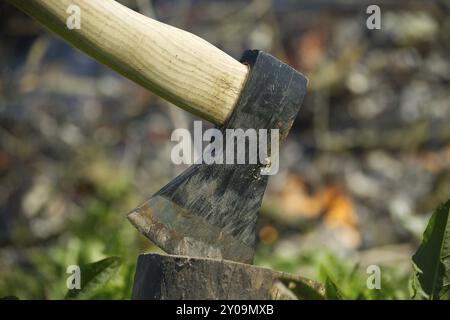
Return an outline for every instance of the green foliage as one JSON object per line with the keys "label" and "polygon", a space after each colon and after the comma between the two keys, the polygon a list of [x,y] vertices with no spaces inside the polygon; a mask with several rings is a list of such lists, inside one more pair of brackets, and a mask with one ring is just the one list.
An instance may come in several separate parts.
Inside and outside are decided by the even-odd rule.
{"label": "green foliage", "polygon": [[261,246],[258,251],[256,258],[257,264],[263,265],[278,270],[296,274],[324,283],[326,291],[328,286],[328,298],[326,293],[325,295],[327,299],[407,299],[410,297],[408,286],[410,275],[409,270],[399,270],[398,268],[382,266],[381,289],[368,289],[366,283],[368,275],[365,268],[353,262],[351,257],[339,257],[335,254],[326,250],[321,250],[305,251],[298,255],[277,255],[276,252],[270,252],[270,248]]}
{"label": "green foliage", "polygon": [[81,273],[81,289],[72,289],[68,291],[66,295],[66,299],[88,299],[94,296],[100,289],[104,287],[117,271],[121,263],[121,258],[117,257],[111,257],[103,259],[97,262],[91,263],[84,266],[80,267]]}
{"label": "green foliage", "polygon": [[[372,290],[366,287],[367,275],[359,265],[351,262],[346,258],[338,258],[335,254],[325,251],[317,251],[305,252],[297,256],[287,258],[271,254],[268,247],[261,247],[256,258],[258,263],[283,271],[301,274],[301,275],[324,283],[325,287],[325,299],[406,299],[411,297],[408,288],[412,291],[412,298],[449,300],[450,296],[450,200],[437,208],[432,216],[424,233],[422,243],[412,258],[414,270],[412,275],[408,272],[386,267],[382,267],[381,290]],[[303,292],[294,292],[300,299]]]}
{"label": "green foliage", "polygon": [[[98,156],[92,157],[93,151],[89,157],[83,158],[79,166],[67,172],[75,171],[79,175],[86,176],[85,181],[89,181],[92,194],[85,195],[77,204],[76,209],[70,216],[62,233],[43,244],[15,245],[14,249],[20,258],[21,268],[3,269],[0,273],[0,296],[16,296],[22,299],[63,299],[67,292],[66,280],[71,275],[66,273],[67,267],[73,265],[85,266],[93,262],[113,256],[122,257],[121,262],[112,278],[99,290],[95,291],[90,298],[95,299],[130,299],[132,289],[135,266],[139,253],[155,249],[136,230],[127,220],[125,214],[142,199],[140,195],[137,199],[127,172],[123,172],[115,164],[105,164],[105,157]],[[67,185],[76,185],[78,181],[73,181]],[[65,179],[79,179],[73,176]],[[26,234],[31,235],[28,230]]]}
{"label": "green foliage", "polygon": [[412,280],[413,298],[418,298],[434,300],[445,299],[450,299],[450,200],[437,208],[433,214],[423,235],[422,243],[413,257],[414,272]]}
{"label": "green foliage", "polygon": [[342,294],[333,281],[328,277],[325,282],[325,296],[327,300],[342,300],[343,298]]}

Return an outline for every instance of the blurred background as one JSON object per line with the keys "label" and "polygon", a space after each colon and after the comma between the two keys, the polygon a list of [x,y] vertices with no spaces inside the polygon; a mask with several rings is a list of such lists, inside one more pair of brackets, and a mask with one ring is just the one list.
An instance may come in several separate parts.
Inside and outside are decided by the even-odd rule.
{"label": "blurred background", "polygon": [[[121,0],[124,4],[148,16],[195,33],[238,59],[243,51],[250,48],[262,49],[287,62],[310,78],[307,97],[286,143],[281,150],[280,172],[271,179],[262,207],[258,231],[259,242],[256,263],[318,280],[330,275],[349,298],[408,298],[408,280],[411,269],[410,259],[418,244],[432,210],[450,196],[450,40],[449,1],[376,1],[381,9],[381,30],[368,30],[366,8],[373,2],[364,0],[264,0],[242,1],[172,0]],[[56,299],[65,297],[67,265],[88,263],[113,255],[123,257],[123,263],[118,272],[96,298],[130,298],[137,254],[158,250],[126,221],[126,214],[187,167],[172,165],[170,135],[174,128],[191,128],[195,118],[109,70],[63,42],[11,6],[0,2],[0,297],[13,295],[23,299]],[[366,267],[373,264],[382,267],[382,290],[367,290],[366,285]]]}

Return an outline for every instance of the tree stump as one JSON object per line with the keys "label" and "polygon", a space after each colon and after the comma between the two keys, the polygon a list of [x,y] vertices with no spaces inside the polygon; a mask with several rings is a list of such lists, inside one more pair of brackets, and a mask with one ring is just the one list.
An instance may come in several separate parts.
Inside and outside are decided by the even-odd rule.
{"label": "tree stump", "polygon": [[193,299],[203,300],[207,299],[230,300],[242,300],[251,299],[266,300],[293,299],[302,298],[302,295],[307,294],[309,298],[317,292],[320,296],[323,292],[321,285],[311,280],[262,267],[224,260],[205,258],[195,258],[183,256],[154,254],[154,253],[139,255],[134,282],[132,299],[180,300]]}

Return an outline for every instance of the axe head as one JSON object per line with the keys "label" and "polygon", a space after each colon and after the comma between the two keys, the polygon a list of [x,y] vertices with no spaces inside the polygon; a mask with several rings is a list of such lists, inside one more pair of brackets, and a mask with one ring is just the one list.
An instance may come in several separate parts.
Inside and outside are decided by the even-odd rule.
{"label": "axe head", "polygon": [[[134,226],[163,250],[171,254],[224,259],[247,263],[252,263],[256,241],[256,226],[259,210],[267,183],[268,176],[260,174],[264,164],[214,164],[196,164],[177,177],[146,201],[127,215]],[[226,129],[279,129],[280,141],[284,140],[299,110],[306,90],[307,80],[302,74],[270,55],[261,51],[252,50],[244,53],[241,62],[250,66],[249,76],[232,114],[228,120],[222,127],[222,132]],[[239,149],[234,155],[238,158]],[[249,159],[247,149],[245,158]]]}

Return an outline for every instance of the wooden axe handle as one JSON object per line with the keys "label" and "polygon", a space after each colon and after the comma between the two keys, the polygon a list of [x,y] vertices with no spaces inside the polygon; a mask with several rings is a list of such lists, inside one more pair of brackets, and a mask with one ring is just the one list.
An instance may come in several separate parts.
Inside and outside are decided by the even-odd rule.
{"label": "wooden axe handle", "polygon": [[[239,96],[248,72],[247,67],[206,41],[190,33],[162,23],[144,16],[112,0],[7,0],[12,4],[29,15],[76,47],[135,82],[182,108],[216,124],[223,124],[230,114]],[[71,4],[80,7],[81,29],[68,30],[67,20],[73,12],[67,10]]]}

